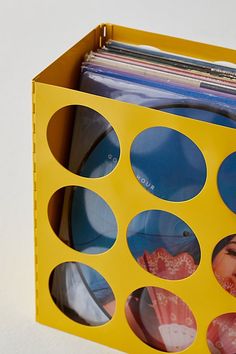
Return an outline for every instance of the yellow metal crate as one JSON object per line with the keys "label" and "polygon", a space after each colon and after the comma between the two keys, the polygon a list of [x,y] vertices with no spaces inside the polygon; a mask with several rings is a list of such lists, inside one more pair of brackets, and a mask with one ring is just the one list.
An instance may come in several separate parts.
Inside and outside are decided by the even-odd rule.
{"label": "yellow metal crate", "polygon": [[[235,298],[220,287],[213,273],[211,260],[214,247],[223,237],[235,233],[236,225],[235,214],[226,207],[219,194],[217,186],[217,176],[219,168],[225,158],[236,150],[236,130],[174,115],[77,91],[76,87],[81,63],[86,53],[101,46],[108,37],[115,40],[156,46],[162,50],[207,60],[236,62],[235,51],[208,45],[122,27],[110,24],[98,26],[33,80],[33,120],[35,211],[35,252],[36,274],[36,305],[37,321],[56,328],[109,346],[131,354],[148,354],[160,352],[144,344],[133,332],[128,325],[125,314],[125,304],[128,297],[134,290],[147,286],[161,287],[174,293],[188,304],[197,321],[197,338],[190,347],[184,350],[185,354],[208,353],[206,334],[208,326],[214,318],[222,314],[236,311]],[[182,202],[169,202],[146,192],[137,181],[132,170],[130,162],[130,147],[135,137],[146,128],[161,126],[175,129],[190,138],[199,148],[203,154],[207,165],[207,179],[202,191],[192,199]],[[115,169],[108,175],[98,179],[91,179],[75,175],[63,167],[53,156],[48,143],[48,125],[51,118],[59,109],[70,105],[82,105],[93,109],[101,114],[115,128],[120,144],[120,160]],[[135,215],[150,208],[170,212],[184,220],[197,234],[201,250],[201,262],[196,272],[186,279],[174,281],[158,278],[139,267],[130,252],[126,240],[126,232],[128,225]],[[112,248],[103,254],[89,255],[78,252],[63,244],[56,236],[49,223],[48,212],[55,221],[58,217],[54,203],[48,208],[50,197],[60,188],[73,185],[87,188],[95,192],[103,198],[113,210],[118,226],[117,240]],[[90,327],[77,323],[66,317],[54,304],[49,291],[49,278],[52,270],[62,262],[81,262],[100,272],[108,282],[114,293],[116,300],[116,310],[112,320],[102,326]],[[67,129],[71,129],[70,124],[65,127],[63,118],[54,129],[54,146],[59,161],[65,157]],[[60,146],[57,137],[63,137],[65,146]]]}

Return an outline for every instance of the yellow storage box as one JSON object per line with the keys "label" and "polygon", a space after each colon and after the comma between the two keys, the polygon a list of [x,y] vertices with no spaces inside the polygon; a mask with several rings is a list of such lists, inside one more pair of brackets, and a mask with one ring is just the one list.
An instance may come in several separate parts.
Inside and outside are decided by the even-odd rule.
{"label": "yellow storage box", "polygon": [[[212,269],[212,255],[216,245],[227,236],[236,234],[236,222],[235,213],[226,206],[221,197],[217,185],[218,171],[224,160],[236,151],[236,130],[143,107],[77,91],[80,66],[86,53],[102,46],[107,39],[159,47],[161,50],[206,60],[236,62],[236,51],[122,27],[110,24],[103,24],[93,30],[40,74],[33,81],[33,124],[35,219],[36,306],[37,322],[95,341],[131,354],[149,354],[167,351],[182,351],[191,354],[204,354],[210,352],[207,340],[207,330],[213,320],[222,315],[236,312],[235,297],[220,286]],[[140,184],[133,172],[130,161],[130,150],[134,140],[141,132],[154,127],[169,128],[181,133],[194,142],[204,157],[206,168],[206,180],[202,189],[196,196],[182,202],[165,200],[146,191],[141,184],[146,182],[144,178]],[[157,210],[173,214],[190,226],[197,236],[201,251],[200,264],[192,275],[183,279],[173,280],[151,274],[137,264],[129,249],[127,242],[127,230],[130,223],[137,215],[148,210]],[[148,343],[132,326],[132,322],[127,314],[126,301],[137,289],[146,288],[150,291],[149,296],[154,288],[162,289],[159,294],[164,296],[163,291],[169,292],[188,305],[195,320],[196,335],[190,345],[183,349],[180,345],[170,349]],[[88,326],[65,315],[57,306],[50,292],[50,278],[53,271],[57,266],[68,262],[85,264],[104,276],[113,292],[116,304],[112,319],[101,325]],[[101,197],[113,211],[117,226],[116,242],[109,250],[100,254],[88,254],[76,251],[57,237],[60,223],[64,198],[63,187],[77,186],[88,189]],[[99,113],[109,122],[116,132],[120,145],[120,153],[119,162],[113,171],[100,178],[88,178],[74,174],[65,167],[68,157],[73,124],[73,107],[78,105],[87,107]],[[224,353],[235,354],[229,347]],[[234,339],[233,327],[228,329]],[[162,324],[167,324],[166,313]],[[231,258],[236,257],[231,249]],[[154,291],[152,297],[159,295]],[[168,335],[159,331],[163,336]]]}

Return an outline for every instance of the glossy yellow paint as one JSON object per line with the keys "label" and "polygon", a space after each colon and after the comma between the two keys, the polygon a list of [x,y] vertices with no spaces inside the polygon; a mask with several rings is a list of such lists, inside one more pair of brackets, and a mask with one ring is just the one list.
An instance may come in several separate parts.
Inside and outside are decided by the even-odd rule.
{"label": "glossy yellow paint", "polygon": [[[98,342],[131,354],[150,354],[160,352],[147,346],[132,332],[127,323],[124,310],[126,299],[135,289],[145,286],[153,286],[162,287],[180,296],[190,307],[197,321],[198,329],[196,339],[192,346],[182,352],[189,354],[209,353],[206,340],[207,327],[214,318],[224,313],[236,311],[235,299],[219,286],[212,271],[211,262],[212,251],[219,240],[235,232],[236,226],[235,214],[228,209],[220,198],[217,187],[217,173],[222,162],[228,155],[236,150],[236,130],[174,115],[81,92],[75,90],[78,81],[79,67],[85,53],[101,44],[104,39],[99,36],[104,26],[98,26],[91,33],[35,78],[33,82],[33,105],[35,204],[35,250],[36,272],[36,304],[37,320],[42,323],[79,336]],[[139,183],[135,177],[130,164],[130,148],[133,140],[145,128],[163,126],[175,129],[189,137],[200,148],[205,158],[207,166],[207,179],[203,190],[193,199],[183,202],[168,202],[148,193]],[[47,126],[54,113],[62,107],[81,104],[97,111],[109,121],[117,133],[120,142],[121,152],[119,163],[109,175],[96,179],[89,179],[75,175],[61,166],[51,153],[47,139]],[[159,209],[173,213],[185,221],[197,235],[201,249],[201,262],[196,272],[189,278],[177,281],[171,281],[158,278],[139,267],[129,251],[126,240],[126,232],[128,224],[135,215],[147,209]],[[71,249],[59,240],[52,230],[48,218],[48,203],[53,193],[62,187],[72,185],[83,186],[96,192],[109,204],[115,215],[118,225],[118,239],[110,250],[100,255],[86,255]],[[99,271],[109,283],[116,297],[116,312],[110,323],[97,327],[87,327],[68,319],[56,306],[50,296],[48,282],[51,271],[59,264],[68,261],[76,261],[84,263]],[[134,43],[154,45],[161,49],[192,56],[212,60],[236,61],[235,51],[193,42],[107,24],[107,37]],[[57,134],[55,134],[55,144],[57,144]]]}

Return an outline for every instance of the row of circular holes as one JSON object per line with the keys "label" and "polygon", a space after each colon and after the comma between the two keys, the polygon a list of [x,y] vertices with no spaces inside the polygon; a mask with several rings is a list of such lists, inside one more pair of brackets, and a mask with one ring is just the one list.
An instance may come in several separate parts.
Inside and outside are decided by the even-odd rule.
{"label": "row of circular holes", "polygon": [[[196,337],[197,329],[197,324],[193,314],[186,303],[181,300],[178,296],[162,288],[150,287],[146,287],[135,290],[128,298],[125,309],[127,320],[132,330],[137,336],[141,340],[148,345],[156,349],[166,352],[178,352],[191,346]],[[75,321],[84,325],[93,326],[98,326],[107,323],[113,316],[115,309],[115,300],[114,295],[110,287],[103,277],[95,270],[81,263],[68,262],[58,265],[53,271],[50,278],[50,293],[56,305],[66,316]],[[224,354],[230,354],[235,353],[236,347],[236,313],[230,313],[221,315],[212,321],[208,328],[207,337],[209,349],[212,354],[216,354],[224,345],[232,351],[223,351]],[[104,286],[106,290],[106,298],[102,300],[87,291],[88,288],[80,283],[80,289],[83,293],[83,299],[80,298],[77,293],[76,304],[74,300],[76,291],[75,288],[81,281],[87,281],[91,283],[94,277],[97,283],[99,278],[104,293]],[[68,292],[61,298],[59,289],[63,289],[65,278],[67,287],[69,283],[70,292]],[[89,271],[89,281],[86,277]]]}
{"label": "row of circular holes", "polygon": [[[131,165],[138,181],[151,193],[158,197],[166,200],[178,202],[190,199],[198,194],[204,186],[206,178],[206,164],[203,155],[195,143],[183,134],[175,130],[164,127],[155,127],[144,130],[136,137],[131,148]],[[54,156],[67,168],[72,172],[88,178],[99,178],[111,172],[118,163],[120,153],[118,137],[107,121],[100,115],[96,112],[86,107],[79,106],[91,119],[91,114],[95,115],[95,121],[99,121],[101,125],[105,127],[105,132],[99,131],[95,145],[91,144],[84,151],[85,156],[80,157],[80,167],[76,166],[72,166],[68,168],[67,164],[61,160],[55,147],[55,135],[53,134],[58,121],[57,111],[51,119],[48,126],[48,140],[50,148]],[[236,175],[236,152],[227,157],[222,164],[218,174],[218,185],[220,193],[225,203],[232,211],[236,212],[236,188],[234,182]],[[75,156],[76,149],[76,146],[72,147],[72,152]],[[87,132],[81,131],[79,140]],[[98,165],[93,164],[95,156]],[[90,139],[86,135],[85,138]]]}
{"label": "row of circular holes", "polygon": [[[133,256],[140,265],[149,272],[161,278],[172,280],[184,279],[193,274],[199,265],[201,252],[199,243],[194,233],[183,220],[171,213],[159,210],[147,210],[134,217],[130,223],[127,230],[127,239],[129,248]],[[99,195],[85,188],[79,187],[64,187],[53,195],[49,204],[55,199],[59,208],[57,196],[62,190],[72,192],[73,196],[67,210],[67,215],[62,216],[69,221],[66,230],[61,229],[59,233],[55,227],[49,214],[49,221],[56,235],[65,243],[75,250],[88,254],[97,254],[105,252],[113,246],[115,242],[117,233],[117,224],[113,213],[108,205]],[[217,244],[213,252],[212,260],[214,273],[221,286],[234,296],[236,296],[236,282],[234,282],[236,267],[236,234],[225,237]],[[65,240],[68,234],[70,234],[70,239]]]}

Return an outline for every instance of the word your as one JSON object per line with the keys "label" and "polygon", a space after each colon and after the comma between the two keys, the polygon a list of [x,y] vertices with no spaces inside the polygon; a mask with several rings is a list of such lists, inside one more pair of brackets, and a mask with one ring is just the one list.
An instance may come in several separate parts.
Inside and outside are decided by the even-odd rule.
{"label": "word your", "polygon": [[[154,190],[155,188],[155,186],[147,179],[139,175],[136,175],[137,178],[141,184],[142,184],[148,189]],[[108,154],[107,156],[108,160],[112,161],[115,164],[117,164],[118,160],[119,159],[111,154]]]}
{"label": "word your", "polygon": [[153,190],[155,189],[155,186],[145,178],[138,175],[136,175],[136,176],[140,183],[144,185],[145,187],[150,189]]}

